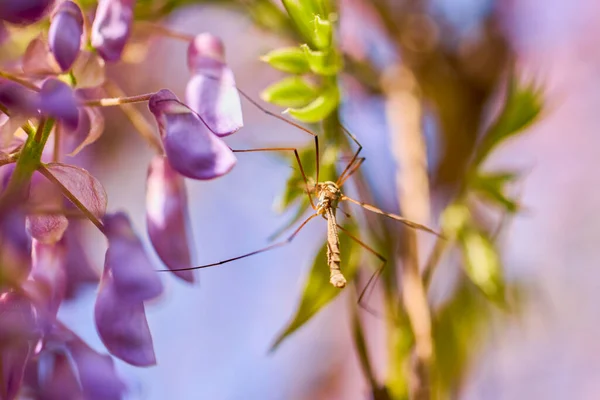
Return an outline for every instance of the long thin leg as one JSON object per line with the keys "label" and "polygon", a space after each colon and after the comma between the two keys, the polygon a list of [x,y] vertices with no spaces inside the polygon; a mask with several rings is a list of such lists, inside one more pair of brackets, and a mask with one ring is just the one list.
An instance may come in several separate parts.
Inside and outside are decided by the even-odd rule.
{"label": "long thin leg", "polygon": [[306,128],[290,120],[268,110],[262,106],[243,91],[237,87],[238,92],[248,101],[261,111],[268,115],[278,119],[307,133],[314,137],[316,155],[315,156],[316,178],[315,182],[319,182],[319,165],[320,161],[319,150],[318,135]]}
{"label": "long thin leg", "polygon": [[[377,269],[371,276],[364,287],[359,296],[358,301],[359,306],[364,309],[368,312],[375,316],[379,317],[381,316],[369,307],[366,303],[362,303],[363,299],[368,292],[369,296],[367,296],[367,300],[375,287],[372,283],[376,282],[376,281],[382,273],[385,266],[388,260],[382,255],[369,246],[353,235],[347,230],[341,226],[342,225],[337,224],[338,229],[348,236],[351,239],[380,260],[381,262],[380,266]],[[369,286],[371,288],[369,291]]]}
{"label": "long thin leg", "polygon": [[304,221],[302,223],[288,238],[283,241],[276,243],[270,245],[260,249],[235,257],[227,259],[214,263],[198,266],[186,268],[176,269],[168,269],[156,270],[162,272],[168,272],[181,271],[201,269],[215,266],[224,264],[241,259],[265,252],[273,249],[279,247],[283,246],[290,243],[307,223],[319,214],[313,214]]}
{"label": "long thin leg", "polygon": [[439,237],[444,238],[441,234],[430,228],[426,226],[409,220],[405,218],[398,215],[386,212],[372,205],[362,202],[355,200],[344,195],[342,195],[340,200],[346,200],[350,202],[358,205],[369,211],[385,216],[398,221],[412,228],[422,230],[433,234]]}
{"label": "long thin leg", "polygon": [[355,163],[341,179],[338,179],[338,187],[340,187],[355,173],[365,160],[365,159],[366,158],[362,157],[357,159]]}
{"label": "long thin leg", "polygon": [[342,130],[345,132],[358,147],[356,152],[351,160],[339,176],[337,184],[339,186],[341,186],[341,182],[345,181],[344,176],[350,169],[355,162],[359,155],[362,150],[362,146],[354,134],[353,134],[342,125],[340,125]]}
{"label": "long thin leg", "polygon": [[242,149],[236,150],[232,149],[233,152],[241,153],[250,152],[264,152],[287,151],[293,151],[295,157],[301,172],[305,185],[307,195],[308,195],[311,207],[315,210],[316,208],[314,204],[309,185],[308,180],[303,168],[299,154],[296,148],[288,148],[282,147],[280,148],[268,148],[246,149]]}

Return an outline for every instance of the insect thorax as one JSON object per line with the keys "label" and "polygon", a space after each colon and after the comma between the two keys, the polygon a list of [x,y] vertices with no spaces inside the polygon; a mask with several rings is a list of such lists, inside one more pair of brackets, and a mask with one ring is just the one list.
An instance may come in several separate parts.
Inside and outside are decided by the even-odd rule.
{"label": "insect thorax", "polygon": [[334,210],[336,209],[341,198],[341,192],[339,188],[335,182],[330,181],[318,182],[315,188],[318,199],[317,208],[317,214],[324,214],[326,210],[330,208]]}

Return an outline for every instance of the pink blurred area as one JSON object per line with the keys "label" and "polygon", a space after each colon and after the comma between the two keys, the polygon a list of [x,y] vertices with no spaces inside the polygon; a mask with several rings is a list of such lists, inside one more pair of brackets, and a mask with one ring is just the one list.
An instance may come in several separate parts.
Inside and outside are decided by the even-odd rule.
{"label": "pink blurred area", "polygon": [[[558,0],[525,0],[501,3],[523,73],[545,85],[548,108],[544,117],[519,139],[506,144],[489,162],[489,167],[509,166],[531,171],[524,180],[522,201],[529,212],[517,217],[507,232],[502,256],[510,277],[519,277],[535,284],[535,300],[528,306],[523,317],[512,319],[510,325],[495,326],[486,349],[476,362],[460,399],[597,399],[600,395],[600,347],[600,316],[596,305],[600,299],[600,207],[600,175],[596,173],[600,146],[600,5],[597,0],[570,2]],[[164,299],[148,306],[150,326],[154,337],[159,366],[145,370],[118,364],[130,387],[131,399],[366,399],[369,392],[361,373],[350,334],[350,321],[346,305],[352,298],[342,295],[273,353],[269,353],[270,344],[294,312],[308,269],[326,231],[323,220],[310,224],[291,245],[269,253],[199,273],[200,285],[189,286],[167,276],[168,291]],[[291,170],[285,160],[270,155],[240,154],[236,168],[227,177],[209,182],[187,181],[197,264],[210,263],[266,246],[268,236],[287,220],[272,208]],[[194,7],[173,15],[168,24],[174,29],[192,34],[208,31],[224,39],[227,59],[236,76],[239,87],[257,99],[259,91],[278,77],[257,58],[282,43],[239,15],[215,7]],[[145,175],[152,153],[117,111],[112,124],[129,144],[94,171],[106,186],[111,211],[126,209],[139,233],[144,231]],[[186,43],[160,38],[141,65],[129,69],[122,82],[129,93],[142,93],[168,87],[182,98],[189,74],[185,62]],[[262,114],[244,102],[245,128],[226,140],[233,149],[308,143],[307,135]],[[90,342],[101,348],[91,322],[93,294],[86,305],[69,306],[62,311],[64,319]],[[358,135],[375,134],[371,126],[360,125]],[[372,146],[385,148],[385,135],[379,135]],[[97,249],[96,259],[101,263],[104,249]]]}

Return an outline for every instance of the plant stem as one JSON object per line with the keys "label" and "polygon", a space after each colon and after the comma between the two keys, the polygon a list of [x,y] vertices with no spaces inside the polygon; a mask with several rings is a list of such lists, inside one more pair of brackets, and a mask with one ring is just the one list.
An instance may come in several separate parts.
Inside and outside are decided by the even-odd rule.
{"label": "plant stem", "polygon": [[102,107],[117,106],[126,104],[133,103],[147,102],[155,93],[147,93],[147,94],[125,97],[106,98],[82,101],[81,105],[89,107]]}
{"label": "plant stem", "polygon": [[9,73],[2,71],[0,71],[0,77],[10,80],[30,89],[34,91],[39,92],[40,88],[34,84],[24,79],[18,77]]}
{"label": "plant stem", "polygon": [[[385,73],[383,86],[386,93],[386,113],[393,143],[393,153],[398,164],[396,178],[401,214],[411,220],[427,222],[429,218],[429,190],[426,165],[426,153],[421,127],[422,112],[418,84],[411,71],[399,66],[393,66]],[[417,232],[413,229],[404,229],[402,256],[403,261],[402,278],[402,300],[414,337],[414,358],[410,366],[409,394],[411,399],[427,399],[431,398],[430,379],[430,372],[433,355],[432,322],[426,291],[419,269],[419,252]]]}

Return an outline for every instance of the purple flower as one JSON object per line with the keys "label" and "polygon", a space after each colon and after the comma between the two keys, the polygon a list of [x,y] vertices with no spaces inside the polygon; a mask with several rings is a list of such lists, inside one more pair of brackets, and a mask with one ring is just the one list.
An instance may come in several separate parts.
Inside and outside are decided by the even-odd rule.
{"label": "purple flower", "polygon": [[106,253],[104,269],[110,271],[110,275],[114,277],[114,283],[117,294],[124,300],[143,301],[154,298],[162,293],[163,287],[160,279],[145,251],[141,242],[132,229],[130,221],[124,213],[119,213],[105,216],[104,221],[105,225],[104,230],[109,242],[108,249]]}
{"label": "purple flower", "polygon": [[65,292],[65,298],[70,299],[74,297],[81,286],[87,284],[97,284],[101,278],[96,270],[91,264],[87,255],[80,241],[81,235],[81,224],[76,221],[71,221],[63,238],[67,251],[65,263],[65,270],[67,277]]}
{"label": "purple flower", "polygon": [[0,104],[7,108],[10,113],[11,117],[15,114],[30,116],[34,116],[37,112],[39,105],[39,101],[38,94],[31,90],[26,88],[23,86],[14,82],[8,81],[0,81]]}
{"label": "purple flower", "polygon": [[91,39],[92,45],[106,61],[118,61],[120,58],[130,34],[131,25],[133,20],[133,9],[135,4],[135,0],[99,0],[95,18],[92,27],[92,32]]}
{"label": "purple flower", "polygon": [[154,365],[156,362],[152,340],[145,314],[144,301],[154,298],[161,294],[163,289],[162,283],[147,256],[140,241],[134,233],[129,220],[125,214],[118,213],[104,218],[106,236],[108,237],[109,245],[106,255],[104,269],[95,306],[95,321],[100,336],[107,349],[115,356],[133,365],[142,366]]}
{"label": "purple flower", "polygon": [[42,113],[46,114],[59,119],[64,122],[66,126],[73,129],[76,128],[79,120],[79,112],[76,99],[73,91],[71,87],[58,79],[50,78],[45,81],[41,88],[40,95],[40,109]]}
{"label": "purple flower", "polygon": [[[161,259],[169,269],[178,269],[191,267],[190,251],[188,245],[188,239],[186,234],[187,210],[187,196],[183,177],[173,169],[166,158],[161,156],[156,156],[152,161],[148,171],[146,202],[146,217],[148,233],[154,248]],[[189,282],[194,282],[193,271],[174,271],[176,275]]]}
{"label": "purple flower", "polygon": [[173,169],[185,176],[194,179],[207,180],[221,176],[229,172],[236,163],[236,159],[230,148],[219,138],[210,131],[205,124],[191,109],[181,102],[171,91],[163,89],[152,96],[149,101],[149,108],[156,118],[167,157]]}
{"label": "purple flower", "polygon": [[33,296],[40,304],[47,308],[49,314],[55,316],[61,303],[65,297],[66,287],[66,273],[65,268],[67,249],[64,241],[51,244],[47,244],[34,240],[32,252],[32,267],[29,279],[31,283],[29,287],[34,291]]}
{"label": "purple flower", "polygon": [[40,325],[40,319],[34,306],[28,298],[21,294],[11,291],[0,294],[0,363],[2,367],[0,373],[0,398],[6,400],[15,399],[18,393],[22,383],[26,366],[30,358],[35,355],[36,349],[39,345],[43,335],[43,331]]}
{"label": "purple flower", "polygon": [[26,25],[34,23],[42,18],[53,2],[53,0],[0,0],[0,20],[4,20],[11,23]]}
{"label": "purple flower", "polygon": [[71,68],[80,51],[81,39],[83,32],[83,16],[79,6],[71,1],[65,1],[58,6],[51,23],[48,33],[48,38],[50,49],[63,72]]}
{"label": "purple flower", "polygon": [[190,108],[197,112],[212,132],[219,136],[226,136],[235,132],[243,126],[242,112],[239,94],[237,90],[233,73],[224,61],[224,48],[220,39],[206,32],[195,37],[188,47],[188,66],[193,75],[186,88],[186,101]]}
{"label": "purple flower", "polygon": [[33,392],[36,399],[75,399],[98,400],[116,400],[121,399],[125,390],[125,386],[117,374],[111,357],[97,353],[86,344],[76,335],[58,322],[47,335],[45,345],[38,357],[30,362],[27,369],[26,382],[29,390]]}

